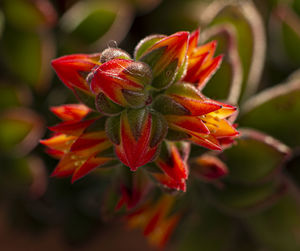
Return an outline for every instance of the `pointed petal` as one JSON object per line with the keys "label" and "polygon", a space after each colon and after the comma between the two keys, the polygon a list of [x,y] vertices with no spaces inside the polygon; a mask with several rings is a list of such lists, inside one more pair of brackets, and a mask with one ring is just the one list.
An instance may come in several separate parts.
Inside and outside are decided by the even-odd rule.
{"label": "pointed petal", "polygon": [[71,183],[72,182],[73,183],[79,179],[85,176],[96,168],[106,163],[112,159],[110,158],[99,158],[92,156],[84,163],[84,164],[76,169],[73,174]]}
{"label": "pointed petal", "polygon": [[[180,115],[189,115],[200,116],[212,112],[221,108],[222,106],[204,97],[196,87],[191,84],[187,83],[176,83],[167,89],[165,93],[167,95],[175,101],[175,103],[179,104],[184,108]],[[171,105],[175,106],[171,102],[170,106]],[[182,109],[175,109],[181,111]],[[189,112],[187,114],[184,110]],[[161,104],[162,102],[158,102]]]}
{"label": "pointed petal", "polygon": [[207,52],[196,57],[190,58],[189,61],[187,72],[183,80],[190,83],[198,83],[199,81],[199,72],[202,66],[209,55],[209,52]]}
{"label": "pointed petal", "polygon": [[[80,136],[73,144],[71,148],[72,153],[73,152],[81,152],[86,151],[86,150],[91,152],[94,148],[96,152],[97,151],[101,151],[107,147],[111,146],[111,144],[106,136],[106,135],[105,131],[97,131],[95,132],[85,133]],[[99,146],[102,145],[101,147]]]}
{"label": "pointed petal", "polygon": [[93,120],[88,120],[76,122],[70,121],[63,122],[57,125],[48,128],[52,131],[59,133],[75,136],[79,136],[87,127],[93,123],[96,119],[91,119]]}
{"label": "pointed petal", "polygon": [[72,175],[75,170],[85,162],[85,159],[79,158],[71,153],[69,153],[65,155],[64,156],[60,161],[54,170],[51,175],[51,177],[66,177]]}
{"label": "pointed petal", "polygon": [[182,116],[170,115],[166,115],[165,117],[169,124],[171,128],[176,129],[174,130],[178,129],[187,132],[187,133],[191,131],[193,132],[205,134],[209,134],[210,132],[206,125],[205,125],[200,117],[192,116]]}
{"label": "pointed petal", "polygon": [[82,104],[67,104],[69,105],[65,105],[52,107],[50,109],[56,116],[65,121],[74,121],[74,120],[78,121],[82,119],[90,112],[90,108]]}
{"label": "pointed petal", "polygon": [[[146,51],[147,54],[157,49],[163,48],[165,47],[166,49],[163,55],[156,63],[153,69],[154,75],[158,75],[165,67],[168,64],[175,59],[178,59],[178,65],[181,65],[183,62],[187,52],[187,50],[189,34],[188,32],[177,32],[177,33],[162,39],[154,44],[151,48]],[[144,53],[144,55],[142,57],[146,55]]]}
{"label": "pointed petal", "polygon": [[145,114],[144,119],[138,119],[142,121],[141,128],[140,132],[134,133],[130,127],[129,121],[127,116],[124,112],[121,116],[121,144],[116,146],[116,153],[120,160],[126,165],[130,167],[132,171],[135,171],[138,167],[143,165],[149,162],[154,156],[157,150],[157,147],[149,148],[151,133],[151,126],[152,122],[151,115],[148,113]]}
{"label": "pointed petal", "polygon": [[185,180],[181,181],[177,181],[169,176],[163,173],[152,173],[152,175],[157,181],[159,183],[165,187],[174,190],[180,190],[184,192],[186,191],[186,185]]}
{"label": "pointed petal", "polygon": [[166,245],[172,234],[174,230],[177,225],[181,215],[177,214],[166,219],[158,225],[160,226],[148,236],[150,243],[151,243],[161,249],[163,249]]}
{"label": "pointed petal", "polygon": [[89,87],[86,81],[86,77],[92,70],[95,66],[100,64],[98,61],[100,57],[100,54],[74,54],[72,55],[65,56],[52,60],[51,64],[58,76],[65,85],[72,89],[76,87],[82,90],[89,92]]}
{"label": "pointed petal", "polygon": [[52,149],[62,151],[68,151],[70,148],[72,144],[76,139],[76,136],[70,136],[63,134],[58,134],[48,139],[42,140],[40,140],[40,143]]}
{"label": "pointed petal", "polygon": [[172,145],[171,143],[171,150],[170,154],[171,154],[169,161],[165,162],[164,159],[158,158],[156,162],[159,167],[169,176],[178,182],[182,182],[187,179],[188,175],[188,170],[187,165],[182,159],[178,150],[173,143]]}
{"label": "pointed petal", "polygon": [[237,136],[239,133],[228,121],[224,119],[220,119],[216,117],[213,117],[209,115],[208,115],[203,118],[203,119],[211,134],[212,135],[217,138],[220,137]]}
{"label": "pointed petal", "polygon": [[218,104],[211,102],[208,100],[191,99],[186,97],[174,95],[172,95],[172,97],[175,101],[179,103],[184,107],[190,112],[190,115],[197,116],[199,116],[207,114],[214,111],[218,110],[223,107],[222,106]]}
{"label": "pointed petal", "polygon": [[223,57],[223,55],[219,55],[211,60],[208,66],[205,65],[203,69],[199,72],[198,77],[198,88],[203,89],[208,81],[218,69],[220,67]]}
{"label": "pointed petal", "polygon": [[153,77],[152,86],[157,89],[164,89],[171,85],[175,80],[180,78],[179,74],[181,74],[185,71],[179,71],[186,61],[187,55],[189,32],[179,32],[172,35],[162,39],[157,42],[151,47],[146,49],[141,56],[140,60],[148,64],[151,68],[153,73]]}
{"label": "pointed petal", "polygon": [[210,102],[214,103],[214,104],[222,106],[222,108],[218,110],[211,112],[209,115],[216,117],[220,119],[224,119],[227,118],[232,115],[236,112],[237,112],[237,107],[231,105],[216,101],[217,100],[210,100]]}
{"label": "pointed petal", "polygon": [[196,57],[200,55],[204,54],[208,52],[209,53],[209,57],[208,60],[213,58],[213,56],[215,52],[217,45],[217,41],[215,40],[210,42],[209,42],[201,46],[200,46],[194,50],[193,58],[194,57]]}
{"label": "pointed petal", "polygon": [[198,30],[193,31],[190,36],[189,39],[188,46],[188,50],[187,55],[190,57],[192,54],[195,48],[197,47],[200,33],[200,29],[196,29]]}
{"label": "pointed petal", "polygon": [[49,148],[48,147],[45,151],[46,153],[52,157],[57,159],[61,159],[64,155],[65,153],[62,151]]}
{"label": "pointed petal", "polygon": [[200,145],[204,147],[212,150],[216,150],[220,151],[222,150],[221,146],[219,142],[214,136],[210,135],[195,133],[189,133],[193,136],[188,140],[196,144]]}

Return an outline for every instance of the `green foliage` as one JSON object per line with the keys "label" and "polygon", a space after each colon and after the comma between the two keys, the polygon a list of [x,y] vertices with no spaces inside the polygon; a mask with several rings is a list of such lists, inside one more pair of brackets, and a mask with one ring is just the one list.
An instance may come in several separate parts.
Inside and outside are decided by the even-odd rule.
{"label": "green foliage", "polygon": [[[294,71],[300,68],[300,4],[298,0],[286,1],[280,0],[258,1],[203,1],[199,0],[149,1],[68,0],[58,1],[3,0],[0,4],[0,149],[0,202],[9,206],[7,212],[3,209],[5,215],[13,225],[37,231],[54,226],[60,229],[70,244],[84,243],[96,233],[101,233],[115,216],[124,216],[127,209],[123,206],[116,214],[115,210],[120,198],[120,182],[132,189],[132,173],[123,174],[117,162],[95,171],[72,186],[67,179],[55,180],[48,177],[57,162],[45,155],[43,147],[38,147],[39,139],[44,138],[45,124],[52,125],[59,121],[47,110],[52,106],[64,103],[77,103],[76,99],[67,91],[53,74],[50,63],[53,58],[71,53],[98,52],[105,48],[118,46],[131,52],[134,44],[147,35],[164,33],[168,35],[179,30],[192,30],[201,27],[200,43],[215,40],[219,41],[215,55],[224,54],[223,63],[203,91],[206,96],[232,104],[239,104],[239,114],[230,120],[237,123],[241,135],[232,146],[222,152],[212,151],[208,152],[224,163],[228,170],[228,176],[212,181],[196,179],[191,168],[186,194],[177,195],[176,211],[182,211],[182,218],[169,245],[176,250],[185,251],[202,250],[206,251],[243,250],[300,251],[300,220],[299,216],[300,162],[299,152],[300,140],[300,75]],[[98,95],[99,107],[112,116],[105,121],[112,140],[118,142],[118,116],[122,109],[114,103]],[[136,48],[134,55],[137,60],[151,61],[162,51],[157,51],[143,58],[144,52],[160,39],[162,35],[153,35]],[[174,110],[183,112],[181,107],[177,107],[164,95],[157,94],[154,105],[162,107],[167,113]],[[76,95],[91,108],[95,108],[94,98],[75,88]],[[156,77],[155,88],[164,88],[171,80],[166,78],[164,73]],[[190,157],[197,158],[208,151],[193,144]],[[168,131],[168,138],[174,140],[187,138],[187,134]],[[178,69],[176,61],[169,70],[174,75]],[[150,196],[161,197],[162,191],[155,190]],[[180,70],[183,74],[185,67],[184,63]],[[145,247],[136,247],[139,251]]]}

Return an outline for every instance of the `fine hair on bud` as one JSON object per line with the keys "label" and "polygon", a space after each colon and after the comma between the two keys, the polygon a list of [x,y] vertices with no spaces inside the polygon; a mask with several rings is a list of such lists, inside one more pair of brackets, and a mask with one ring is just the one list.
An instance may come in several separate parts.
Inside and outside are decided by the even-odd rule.
{"label": "fine hair on bud", "polygon": [[101,54],[100,59],[100,63],[105,63],[111,60],[116,59],[131,59],[130,55],[126,52],[118,48],[106,48]]}
{"label": "fine hair on bud", "polygon": [[132,76],[145,86],[146,85],[151,84],[152,80],[152,73],[151,69],[147,64],[142,62],[136,61],[137,62],[133,62],[125,69],[126,73],[127,73]]}

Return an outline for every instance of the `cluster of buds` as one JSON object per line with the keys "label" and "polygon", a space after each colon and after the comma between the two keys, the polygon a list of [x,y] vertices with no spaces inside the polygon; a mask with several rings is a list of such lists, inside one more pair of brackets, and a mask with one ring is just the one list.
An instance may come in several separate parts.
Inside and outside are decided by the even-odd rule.
{"label": "cluster of buds", "polygon": [[179,32],[170,36],[154,35],[145,38],[137,46],[134,53],[134,59],[126,52],[117,48],[109,48],[98,54],[79,54],[64,56],[52,61],[52,65],[61,81],[72,90],[82,104],[78,105],[68,105],[52,108],[53,113],[65,121],[60,124],[49,128],[55,133],[52,138],[42,141],[49,149],[49,153],[61,159],[52,175],[61,176],[73,175],[73,181],[83,176],[98,166],[108,166],[117,162],[129,167],[132,172],[143,166],[157,182],[172,190],[186,190],[186,182],[189,172],[188,161],[190,142],[212,150],[223,150],[222,142],[228,142],[238,135],[238,131],[227,119],[236,111],[236,107],[207,98],[200,92],[205,84],[220,65],[223,56],[214,57],[216,42],[212,42],[198,47],[199,30],[191,33],[185,32]]}

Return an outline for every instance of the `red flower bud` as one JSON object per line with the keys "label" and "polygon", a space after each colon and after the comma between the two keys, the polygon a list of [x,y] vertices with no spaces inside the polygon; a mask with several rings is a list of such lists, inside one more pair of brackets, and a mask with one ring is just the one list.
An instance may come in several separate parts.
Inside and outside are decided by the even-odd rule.
{"label": "red flower bud", "polygon": [[116,48],[107,48],[101,53],[100,62],[102,64],[114,59],[131,59],[130,55],[126,52],[120,49]]}
{"label": "red flower bud", "polygon": [[220,150],[222,149],[218,139],[219,138],[238,135],[238,133],[234,127],[224,118],[226,118],[236,111],[236,108],[230,105],[211,100],[205,97],[193,86],[187,83],[177,83],[166,90],[165,94],[158,96],[154,102],[153,107],[161,112],[165,117],[168,122],[169,127],[172,131],[168,135],[168,139],[176,140],[176,132],[174,139],[174,132],[178,131],[184,133],[183,137],[179,139],[185,139],[213,150]]}
{"label": "red flower bud", "polygon": [[100,54],[75,54],[71,55],[65,56],[52,60],[52,65],[58,76],[65,85],[71,89],[78,88],[83,91],[89,92],[90,90],[89,86],[86,80],[87,75],[90,73],[95,66],[100,65],[99,60]]}
{"label": "red flower bud", "polygon": [[146,39],[141,42],[137,47],[136,51],[138,51],[138,59],[146,63],[151,67],[153,74],[153,79],[152,86],[158,89],[164,89],[171,85],[175,80],[180,78],[176,75],[184,73],[179,69],[185,64],[188,46],[189,32],[179,32],[170,36],[162,38],[153,44],[152,41],[156,41],[155,38],[151,37],[153,39]]}
{"label": "red flower bud", "polygon": [[228,170],[226,165],[219,159],[216,157],[212,155],[205,154],[198,157],[196,158],[191,161],[191,166],[193,174],[197,177],[206,181],[212,181],[223,177],[228,174]]}
{"label": "red flower bud", "polygon": [[151,69],[145,64],[141,62],[135,62],[131,60],[119,59],[114,59],[107,62],[96,68],[93,72],[93,76],[91,76],[91,90],[96,94],[103,93],[110,99],[117,104],[122,106],[133,107],[137,108],[145,105],[148,98],[147,90],[145,90],[145,86],[149,85],[152,79]]}
{"label": "red flower bud", "polygon": [[188,155],[189,149],[189,144],[185,144],[178,147],[175,143],[164,141],[162,144],[160,154],[155,161],[155,165],[160,168],[162,172],[157,172],[152,174],[155,179],[164,186],[170,189],[180,190],[185,191],[186,189],[186,181],[188,177],[188,166],[186,162],[186,155]]}
{"label": "red flower bud", "polygon": [[158,114],[153,112],[150,113],[147,109],[138,109],[136,110],[124,110],[120,116],[109,118],[106,124],[106,131],[108,136],[115,145],[115,150],[118,157],[125,165],[129,166],[131,170],[135,171],[139,167],[144,165],[153,159],[158,150],[158,146],[165,136],[167,129],[166,121]]}

